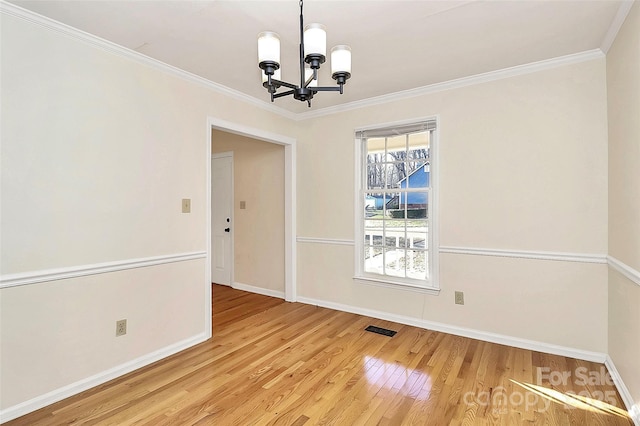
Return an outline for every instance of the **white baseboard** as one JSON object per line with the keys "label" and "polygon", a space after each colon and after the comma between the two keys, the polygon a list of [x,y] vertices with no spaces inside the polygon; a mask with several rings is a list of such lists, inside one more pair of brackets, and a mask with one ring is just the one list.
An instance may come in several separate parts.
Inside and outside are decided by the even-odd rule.
{"label": "white baseboard", "polygon": [[562,356],[593,362],[604,363],[612,378],[635,425],[640,426],[640,404],[636,404],[629,391],[615,367],[611,358],[607,354],[583,350],[557,345],[472,329],[435,322],[363,308],[317,299],[302,297],[298,297],[298,302],[361,315],[418,327],[475,339],[500,344]]}
{"label": "white baseboard", "polygon": [[250,285],[237,282],[233,282],[232,288],[239,290],[255,293],[267,296],[276,297],[276,298],[285,299],[285,295],[284,291],[269,289],[264,288]]}
{"label": "white baseboard", "polygon": [[629,408],[628,407],[628,411],[632,420],[633,421],[635,426],[640,426],[640,403],[636,404],[635,404]]}
{"label": "white baseboard", "polygon": [[582,350],[553,344],[525,339],[478,330],[441,323],[374,310],[321,300],[303,297],[298,297],[297,301],[299,302],[357,314],[427,329],[489,342],[542,352],[589,361],[604,363],[607,355],[603,353]]}
{"label": "white baseboard", "polygon": [[206,333],[202,333],[168,346],[143,356],[81,380],[62,387],[0,411],[0,422],[6,422],[27,414],[74,395],[104,383],[174,354],[202,342],[207,340]]}
{"label": "white baseboard", "polygon": [[631,417],[631,418],[636,426],[640,426],[640,404],[636,404],[630,392],[624,383],[611,357],[607,354],[605,362],[605,365],[613,381],[616,386]]}

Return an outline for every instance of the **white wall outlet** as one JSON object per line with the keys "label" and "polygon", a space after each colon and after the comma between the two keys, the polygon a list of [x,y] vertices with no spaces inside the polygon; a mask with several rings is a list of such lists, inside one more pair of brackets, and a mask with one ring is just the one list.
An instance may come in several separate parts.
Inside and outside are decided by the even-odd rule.
{"label": "white wall outlet", "polygon": [[121,319],[123,320],[116,321],[116,337],[124,335],[127,333],[127,320],[125,319]]}

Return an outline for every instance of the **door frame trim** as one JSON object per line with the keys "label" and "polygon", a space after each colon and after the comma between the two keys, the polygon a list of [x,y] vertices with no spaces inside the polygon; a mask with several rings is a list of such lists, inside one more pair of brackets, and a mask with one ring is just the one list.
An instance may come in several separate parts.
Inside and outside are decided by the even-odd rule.
{"label": "door frame trim", "polygon": [[206,331],[210,338],[212,334],[212,305],[211,282],[211,168],[212,146],[212,130],[218,130],[243,136],[283,146],[285,153],[285,253],[285,300],[289,302],[295,302],[297,298],[296,267],[297,262],[296,233],[297,223],[296,218],[296,148],[297,140],[294,138],[213,117],[207,117],[206,138],[206,219],[207,249],[205,279],[205,311]]}
{"label": "door frame trim", "polygon": [[[235,279],[235,247],[234,243],[235,239],[234,216],[234,205],[235,207],[234,190],[235,185],[234,178],[234,155],[233,151],[226,151],[228,152],[214,153],[211,156],[211,163],[214,159],[225,158],[231,158],[231,188],[230,201],[231,205],[230,214],[231,231],[230,240],[230,265],[229,286],[233,286]],[[211,198],[211,201],[208,205],[211,210],[213,200]]]}

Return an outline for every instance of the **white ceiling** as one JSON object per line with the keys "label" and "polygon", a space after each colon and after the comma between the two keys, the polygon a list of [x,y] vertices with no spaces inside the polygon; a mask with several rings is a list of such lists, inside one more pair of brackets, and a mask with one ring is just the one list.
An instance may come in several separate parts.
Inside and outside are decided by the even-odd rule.
{"label": "white ceiling", "polygon": [[[571,54],[600,48],[623,2],[615,0],[586,0],[578,1],[556,0],[469,1],[385,0],[367,1],[307,0],[304,5],[305,24],[318,21],[326,26],[328,50],[335,44],[349,44],[353,52],[352,78],[347,82],[343,96],[333,92],[317,94],[312,103],[314,109],[327,107]],[[298,81],[299,6],[296,0],[260,1],[227,0],[209,1],[174,0],[170,1],[97,0],[11,0],[16,5],[82,30],[269,103],[269,95],[262,86],[257,61],[257,33],[270,29],[280,34],[282,45],[282,78],[293,83]],[[293,112],[308,112],[307,104],[287,97],[276,99],[276,105]],[[320,85],[333,85],[328,62],[321,68]]]}

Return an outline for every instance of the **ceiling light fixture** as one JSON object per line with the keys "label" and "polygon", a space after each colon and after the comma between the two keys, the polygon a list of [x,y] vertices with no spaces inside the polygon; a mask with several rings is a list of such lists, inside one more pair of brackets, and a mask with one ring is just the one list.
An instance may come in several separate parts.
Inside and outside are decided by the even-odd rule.
{"label": "ceiling light fixture", "polygon": [[[346,45],[338,45],[332,48],[331,53],[332,77],[339,86],[323,87],[318,87],[318,70],[326,58],[326,33],[323,25],[315,23],[310,24],[304,29],[303,18],[303,1],[300,1],[300,43],[299,48],[300,84],[296,85],[280,80],[280,39],[276,33],[269,31],[262,32],[258,36],[258,54],[259,68],[261,68],[263,85],[270,93],[272,103],[275,98],[291,95],[296,99],[307,103],[311,107],[311,100],[318,91],[338,91],[342,94],[344,85],[351,75],[351,48]],[[282,86],[291,89],[286,91],[276,92]],[[310,66],[305,68],[305,63]],[[307,42],[305,51],[305,41]]]}

